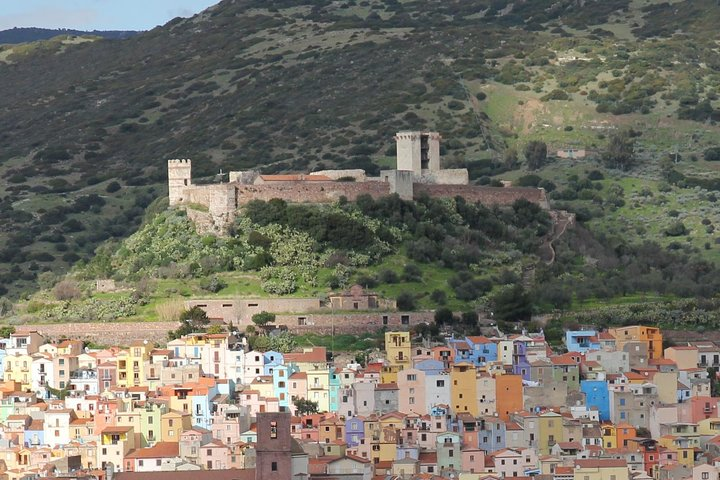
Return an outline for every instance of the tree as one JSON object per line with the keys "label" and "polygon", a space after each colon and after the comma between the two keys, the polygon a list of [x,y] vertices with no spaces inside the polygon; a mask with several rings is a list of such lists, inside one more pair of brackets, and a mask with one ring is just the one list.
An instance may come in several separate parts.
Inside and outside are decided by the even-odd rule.
{"label": "tree", "polygon": [[181,326],[176,330],[169,332],[170,339],[176,339],[191,333],[204,332],[209,320],[205,311],[198,306],[195,306],[190,309],[183,311],[180,315],[179,319]]}
{"label": "tree", "polygon": [[467,326],[476,326],[479,318],[477,313],[474,311],[467,311],[462,313],[461,318],[462,323]]}
{"label": "tree", "polygon": [[293,402],[294,406],[296,407],[297,415],[301,416],[305,415],[318,413],[318,403],[308,399],[302,398],[296,398]]}
{"label": "tree", "polygon": [[225,333],[225,329],[220,325],[213,325],[209,327],[208,327],[206,331],[206,333],[211,334],[220,334]]}
{"label": "tree", "polygon": [[397,308],[402,311],[413,311],[416,307],[415,301],[415,297],[411,294],[407,292],[403,292],[398,295],[397,300]]}
{"label": "tree", "polygon": [[532,304],[529,296],[521,284],[518,283],[508,288],[506,288],[494,295],[492,300],[494,307],[494,317],[500,320],[513,321],[529,320],[532,313]]}
{"label": "tree", "polygon": [[253,315],[251,319],[253,323],[259,327],[263,327],[270,323],[274,323],[276,319],[276,315],[265,311],[261,312]]}
{"label": "tree", "polygon": [[0,327],[0,338],[9,338],[10,335],[15,333],[15,331],[16,331],[14,326],[2,326],[4,327]]}
{"label": "tree", "polygon": [[620,169],[621,170],[626,170],[633,167],[635,163],[634,142],[632,135],[628,130],[622,130],[611,134],[606,149],[602,155],[602,160],[607,167]]}
{"label": "tree", "polygon": [[434,314],[434,320],[437,325],[446,325],[454,323],[453,312],[448,308],[443,307],[436,310]]}
{"label": "tree", "polygon": [[545,163],[547,159],[547,145],[541,141],[533,140],[526,145],[524,152],[528,168],[534,170],[541,168]]}

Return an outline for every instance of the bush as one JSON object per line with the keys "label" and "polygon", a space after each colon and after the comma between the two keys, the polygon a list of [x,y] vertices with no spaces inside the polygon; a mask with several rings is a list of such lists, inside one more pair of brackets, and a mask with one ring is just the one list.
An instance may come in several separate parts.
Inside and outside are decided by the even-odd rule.
{"label": "bush", "polygon": [[431,294],[430,297],[432,301],[439,305],[445,305],[447,301],[447,295],[445,291],[437,289],[438,290],[434,290]]}
{"label": "bush", "polygon": [[116,181],[112,181],[107,185],[105,189],[107,193],[113,193],[118,191],[121,189],[121,185]]}
{"label": "bush", "polygon": [[403,280],[406,282],[422,282],[422,271],[417,265],[413,264],[405,264],[403,272]]}
{"label": "bush", "polygon": [[415,310],[416,306],[415,297],[411,293],[405,292],[401,292],[398,296],[396,300],[397,304],[397,308],[401,311],[411,311]]}
{"label": "bush", "polygon": [[720,147],[712,147],[707,149],[706,149],[704,153],[704,159],[707,161],[720,161]]}
{"label": "bush", "polygon": [[78,286],[74,281],[70,280],[63,280],[56,285],[53,289],[53,293],[56,299],[64,301],[78,299],[82,295]]}
{"label": "bush", "polygon": [[399,278],[396,272],[386,269],[380,272],[378,276],[378,281],[383,284],[395,284],[399,282]]}
{"label": "bush", "polygon": [[670,236],[674,237],[679,236],[683,236],[688,234],[688,231],[684,224],[680,221],[676,221],[667,228],[664,232],[666,236]]}

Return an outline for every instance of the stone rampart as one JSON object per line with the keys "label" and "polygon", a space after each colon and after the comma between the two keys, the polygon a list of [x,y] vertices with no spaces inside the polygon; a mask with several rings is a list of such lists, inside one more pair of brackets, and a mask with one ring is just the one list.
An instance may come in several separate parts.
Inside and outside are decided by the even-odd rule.
{"label": "stone rampart", "polygon": [[540,205],[543,209],[549,209],[549,204],[544,189],[529,187],[485,187],[470,185],[448,185],[414,184],[414,192],[416,199],[424,194],[433,197],[439,198],[460,196],[464,198],[469,202],[478,202],[489,207],[494,205],[503,206],[511,205],[517,200],[521,198]]}
{"label": "stone rampart", "polygon": [[163,345],[168,339],[167,333],[178,328],[179,322],[119,322],[115,323],[75,323],[53,324],[23,325],[15,326],[18,333],[29,331],[37,331],[48,339],[57,340],[61,338],[78,339],[94,342],[98,344],[111,346],[115,345],[126,346],[137,340],[143,341],[147,340],[152,343],[157,342]]}
{"label": "stone rampart", "polygon": [[268,201],[274,198],[279,198],[289,202],[306,203],[324,203],[337,202],[342,195],[350,201],[355,201],[360,195],[367,194],[374,198],[378,198],[389,195],[390,189],[388,184],[379,182],[275,182],[271,184],[255,185],[235,185],[236,205],[243,205],[253,200],[261,200]]}

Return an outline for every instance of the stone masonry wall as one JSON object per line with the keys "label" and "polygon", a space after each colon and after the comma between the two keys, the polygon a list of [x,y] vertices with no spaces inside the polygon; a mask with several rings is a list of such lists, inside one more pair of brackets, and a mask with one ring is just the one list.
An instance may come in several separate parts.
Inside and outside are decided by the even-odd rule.
{"label": "stone masonry wall", "polygon": [[390,194],[389,185],[381,182],[273,182],[272,184],[256,185],[236,185],[237,205],[243,205],[252,200],[261,200],[268,201],[274,198],[280,198],[289,202],[308,203],[325,203],[338,201],[341,196],[345,196],[350,201],[355,201],[361,194],[368,194],[374,198],[379,198]]}
{"label": "stone masonry wall", "polygon": [[54,324],[24,325],[16,326],[16,332],[37,331],[47,338],[54,340],[63,338],[87,340],[104,345],[129,345],[134,341],[141,340],[147,340],[152,343],[157,342],[163,344],[168,340],[167,332],[178,328],[179,322],[118,322],[116,323],[76,323]]}
{"label": "stone masonry wall", "polygon": [[[290,332],[298,334],[310,333],[331,334],[334,329],[335,334],[358,334],[380,330],[382,328],[406,330],[423,322],[432,323],[434,316],[433,312],[414,312],[366,313],[331,314],[303,313],[278,315],[274,324],[286,326]],[[167,333],[180,327],[178,322],[114,322],[112,323],[79,323],[20,325],[15,327],[17,332],[37,331],[47,338],[54,341],[63,338],[84,340],[110,346],[114,345],[127,346],[134,342],[147,340],[151,343],[165,344],[168,340]]]}
{"label": "stone masonry wall", "polygon": [[489,207],[495,205],[503,206],[510,205],[517,200],[523,198],[531,202],[539,204],[543,209],[549,209],[549,203],[543,189],[528,187],[484,187],[469,185],[447,185],[415,184],[415,198],[425,194],[431,197],[440,197],[438,198],[460,196],[464,198],[469,202],[478,202]]}

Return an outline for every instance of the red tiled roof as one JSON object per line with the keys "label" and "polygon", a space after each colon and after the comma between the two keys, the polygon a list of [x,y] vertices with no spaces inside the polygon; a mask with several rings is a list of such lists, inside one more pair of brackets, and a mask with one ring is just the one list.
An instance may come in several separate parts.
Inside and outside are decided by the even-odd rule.
{"label": "red tiled roof", "polygon": [[129,452],[126,456],[126,458],[168,458],[177,457],[179,454],[179,442],[159,442],[152,447],[136,449]]}
{"label": "red tiled roof", "polygon": [[594,459],[579,459],[575,460],[575,465],[581,468],[604,468],[623,467],[627,467],[627,461],[623,459],[592,458]]}

